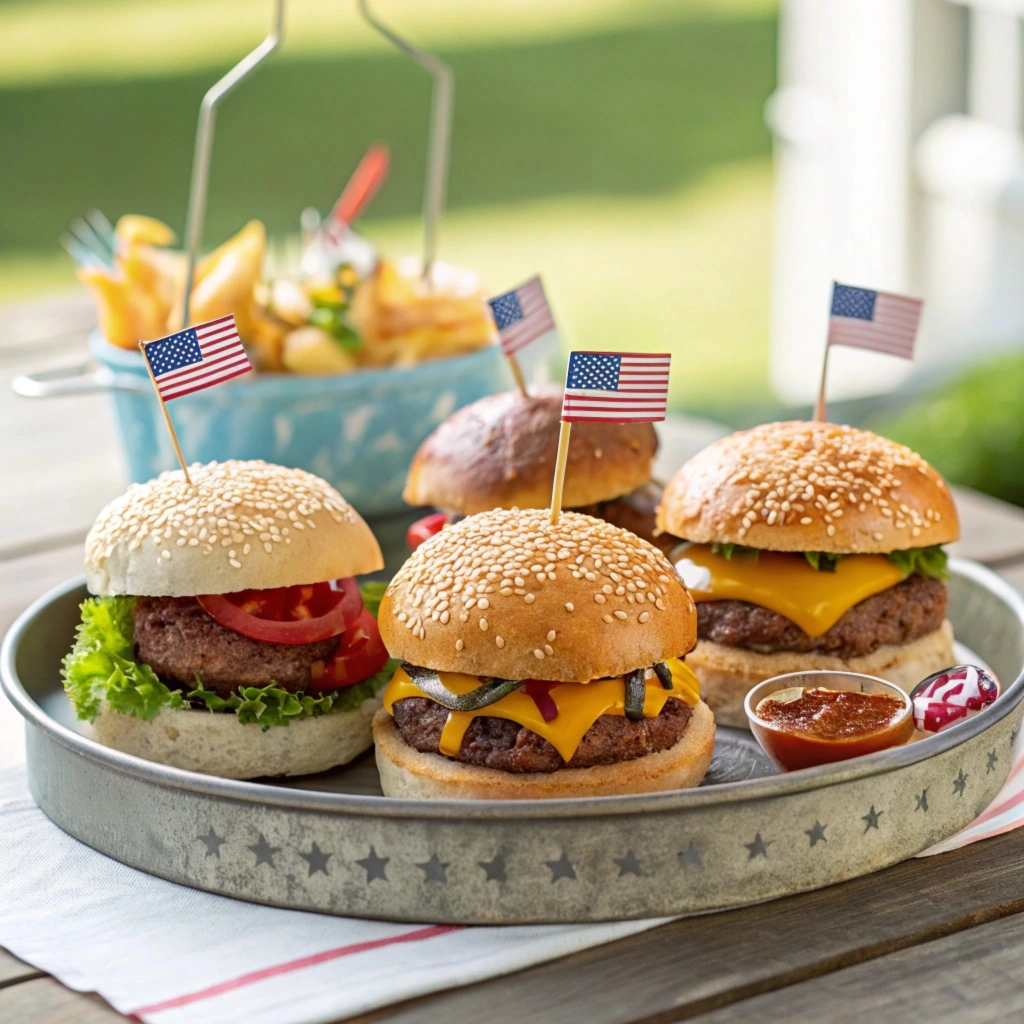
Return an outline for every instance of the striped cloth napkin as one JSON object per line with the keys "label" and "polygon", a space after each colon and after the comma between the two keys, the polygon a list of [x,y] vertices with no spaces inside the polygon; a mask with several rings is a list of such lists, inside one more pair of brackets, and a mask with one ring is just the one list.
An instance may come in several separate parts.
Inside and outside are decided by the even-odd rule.
{"label": "striped cloth napkin", "polygon": [[[420,995],[501,975],[658,926],[664,919],[577,926],[479,927],[395,924],[276,909],[233,900],[180,886],[129,868],[77,842],[54,826],[32,802],[23,765],[0,770],[0,944],[22,959],[50,973],[75,990],[98,992],[118,1010],[148,1024],[305,1024],[333,1021]],[[1024,825],[1024,760],[1019,745],[1011,775],[992,805],[966,830],[920,855],[934,855]]]}

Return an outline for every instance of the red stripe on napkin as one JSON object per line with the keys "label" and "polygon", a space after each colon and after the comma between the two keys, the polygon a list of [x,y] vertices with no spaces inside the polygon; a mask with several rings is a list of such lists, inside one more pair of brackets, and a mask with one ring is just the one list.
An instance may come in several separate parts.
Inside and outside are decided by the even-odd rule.
{"label": "red stripe on napkin", "polygon": [[256,982],[351,955],[395,944],[420,941],[460,929],[461,925],[423,927],[397,936],[339,947],[248,973],[203,989],[131,1011],[129,1016],[140,1017],[180,1007],[220,995]]}

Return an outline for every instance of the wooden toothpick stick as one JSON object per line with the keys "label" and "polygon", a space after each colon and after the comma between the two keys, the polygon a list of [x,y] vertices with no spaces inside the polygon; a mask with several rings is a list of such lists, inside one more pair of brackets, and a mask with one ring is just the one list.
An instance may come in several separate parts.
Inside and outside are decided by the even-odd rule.
{"label": "wooden toothpick stick", "polygon": [[826,342],[822,368],[819,391],[814,413],[814,420],[820,422],[826,422],[826,388],[829,352],[831,346]]}
{"label": "wooden toothpick stick", "polygon": [[514,355],[510,354],[507,357],[511,372],[518,387],[524,397],[528,398],[529,394],[523,373]]}
{"label": "wooden toothpick stick", "polygon": [[560,425],[559,441],[557,457],[554,473],[551,506],[550,521],[551,525],[557,524],[560,514],[571,429],[572,423],[563,420]]}
{"label": "wooden toothpick stick", "polygon": [[150,378],[155,390],[175,452],[187,483],[191,485],[192,483],[178,438],[165,402],[155,378],[152,367],[146,354],[146,342],[139,340],[139,347]]}

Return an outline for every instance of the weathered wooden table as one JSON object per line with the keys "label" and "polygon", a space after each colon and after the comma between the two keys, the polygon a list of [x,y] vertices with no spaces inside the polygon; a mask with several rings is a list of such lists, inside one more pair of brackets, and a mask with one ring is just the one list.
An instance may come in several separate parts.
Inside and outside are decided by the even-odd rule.
{"label": "weathered wooden table", "polygon": [[[833,1022],[885,1019],[902,1022],[991,1021],[1024,1018],[1024,829],[936,858],[914,861],[831,888],[754,907],[682,921],[504,977],[387,1008],[360,1020],[398,1022],[513,1022],[588,1021],[597,1024],[633,1024],[691,1019],[714,1022],[827,1020]],[[87,327],[79,301],[0,314],[0,428],[8,442],[0,456],[0,633],[34,597],[81,570],[81,536],[102,502],[120,490],[112,426],[100,395],[58,403],[17,403],[8,390],[11,375],[50,359],[64,362],[81,351],[81,335],[61,334],[70,321]],[[0,1024],[90,1024],[126,1020],[97,997],[70,991],[54,979],[0,950]],[[969,492],[958,493],[964,536],[954,552],[990,565],[1024,588],[1024,511]],[[0,767],[22,759],[21,721],[0,696]],[[50,342],[28,340],[50,328]]]}

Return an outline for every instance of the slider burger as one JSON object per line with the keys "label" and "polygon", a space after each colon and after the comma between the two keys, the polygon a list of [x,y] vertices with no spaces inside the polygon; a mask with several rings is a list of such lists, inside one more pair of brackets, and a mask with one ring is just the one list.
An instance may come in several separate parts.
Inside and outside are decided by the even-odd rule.
{"label": "slider burger", "polygon": [[[414,523],[407,534],[411,549],[459,517],[497,508],[548,508],[557,453],[562,403],[562,390],[545,388],[525,397],[518,389],[486,397],[455,412],[424,441],[411,462],[403,497],[412,506],[434,506],[442,510]],[[660,490],[650,482],[651,468],[659,443],[653,424],[586,421],[574,423],[567,457],[563,507],[609,521],[654,542],[654,514]]]}
{"label": "slider burger", "polygon": [[102,744],[167,765],[230,778],[308,774],[343,764],[371,745],[370,723],[386,678],[387,657],[372,614],[375,600],[366,605],[354,577],[383,568],[380,549],[368,526],[334,489],[315,475],[258,461],[233,461],[192,466],[190,485],[179,470],[133,486],[101,512],[86,540],[87,585],[95,596],[84,601],[74,649],[64,660],[64,686],[80,718],[91,722],[91,734]]}
{"label": "slider burger", "polygon": [[389,585],[380,607],[380,630],[390,654],[403,662],[384,692],[384,707],[373,720],[377,762],[384,793],[392,797],[502,799],[590,796],[659,791],[699,785],[710,763],[716,726],[694,677],[681,659],[695,643],[695,606],[668,560],[656,547],[602,520],[566,511],[552,527],[547,510],[498,510],[468,517],[427,540],[412,555]]}
{"label": "slider burger", "polygon": [[685,542],[670,554],[698,604],[698,644],[689,661],[720,724],[746,726],[742,700],[753,685],[778,674],[812,669],[847,670],[881,677],[909,691],[927,675],[954,663],[951,626],[947,620],[946,555],[941,546],[959,538],[958,517],[949,488],[940,475],[912,450],[867,431],[815,421],[766,424],[716,442],[692,458],[666,486],[658,513],[659,528]]}

